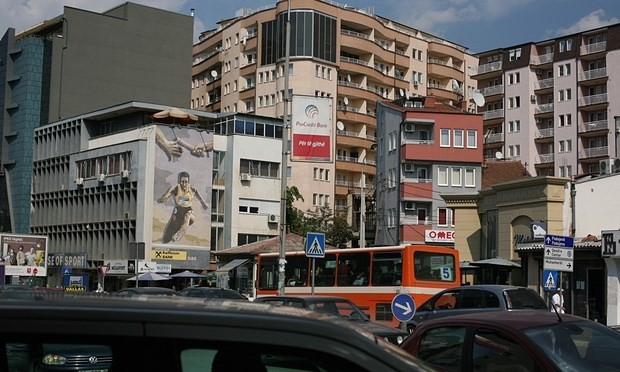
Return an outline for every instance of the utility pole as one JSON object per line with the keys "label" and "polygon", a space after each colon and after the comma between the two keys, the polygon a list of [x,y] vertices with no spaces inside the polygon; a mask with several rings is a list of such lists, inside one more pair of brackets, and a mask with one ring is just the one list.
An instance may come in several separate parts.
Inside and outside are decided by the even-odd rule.
{"label": "utility pole", "polygon": [[289,74],[290,52],[290,0],[287,0],[287,12],[285,44],[284,88],[283,127],[282,149],[281,172],[280,231],[280,244],[278,266],[279,266],[278,287],[278,295],[281,296],[285,295],[285,269],[286,261],[285,257],[286,249],[286,241],[287,227],[286,223],[287,193],[288,159],[289,127],[288,108],[290,100],[289,93]]}

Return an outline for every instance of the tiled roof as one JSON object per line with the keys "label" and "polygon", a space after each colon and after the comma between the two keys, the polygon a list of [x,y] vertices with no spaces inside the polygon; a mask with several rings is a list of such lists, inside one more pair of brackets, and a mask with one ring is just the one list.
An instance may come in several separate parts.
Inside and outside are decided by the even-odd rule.
{"label": "tiled roof", "polygon": [[486,189],[494,185],[504,182],[512,181],[520,179],[533,177],[530,174],[520,161],[504,160],[488,160],[483,167],[482,172],[482,190]]}
{"label": "tiled roof", "polygon": [[[264,240],[218,251],[212,253],[217,256],[248,255],[254,256],[263,253],[274,253],[279,252],[280,246],[280,236]],[[305,251],[305,237],[292,233],[286,234],[286,251],[288,252]],[[337,247],[326,244],[325,249],[333,249]]]}

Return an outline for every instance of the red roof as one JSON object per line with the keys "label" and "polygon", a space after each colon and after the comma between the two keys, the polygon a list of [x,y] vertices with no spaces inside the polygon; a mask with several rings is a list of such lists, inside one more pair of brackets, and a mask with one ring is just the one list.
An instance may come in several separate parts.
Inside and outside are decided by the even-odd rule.
{"label": "red roof", "polygon": [[[257,255],[261,253],[272,253],[279,252],[280,246],[280,237],[279,236],[260,241],[226,249],[215,252],[213,254],[218,256],[251,255]],[[285,247],[287,252],[295,252],[299,251],[303,252],[305,249],[305,237],[292,233],[287,233],[286,238]],[[328,244],[324,244],[326,245],[325,249],[334,249],[335,247]]]}
{"label": "red roof", "polygon": [[484,165],[482,171],[482,185],[481,189],[486,189],[492,186],[500,183],[532,177],[525,167],[520,161],[504,160],[488,160]]}

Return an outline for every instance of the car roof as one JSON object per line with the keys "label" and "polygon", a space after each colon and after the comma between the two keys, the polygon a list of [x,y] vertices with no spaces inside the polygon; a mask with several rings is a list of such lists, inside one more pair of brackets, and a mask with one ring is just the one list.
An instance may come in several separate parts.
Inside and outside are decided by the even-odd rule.
{"label": "car roof", "polygon": [[[402,358],[401,350],[396,349],[371,333],[356,327],[345,321],[323,314],[302,309],[287,307],[275,307],[264,304],[224,300],[206,302],[180,296],[173,301],[159,297],[145,297],[138,300],[133,297],[115,297],[102,294],[84,295],[67,295],[60,293],[56,295],[39,297],[27,300],[17,298],[3,302],[3,326],[0,330],[0,337],[9,334],[27,335],[40,340],[52,337],[63,337],[76,343],[80,340],[135,339],[138,344],[134,345],[137,351],[140,346],[138,340],[160,338],[186,340],[201,340],[219,342],[252,343],[271,346],[301,348],[319,352],[342,353],[336,349],[343,348],[354,354],[368,358],[367,363],[377,363],[379,359],[392,361],[394,370],[408,369],[415,366],[415,359]],[[369,348],[374,355],[368,355]]]}
{"label": "car roof", "polygon": [[294,299],[298,299],[303,300],[307,302],[337,302],[335,301],[342,302],[340,301],[350,302],[350,300],[344,297],[334,296],[324,296],[302,295],[286,295],[282,296],[263,296],[259,297],[254,301],[258,300],[262,301],[269,300],[279,300]]}
{"label": "car roof", "polygon": [[118,291],[116,292],[127,291],[139,293],[150,293],[154,292],[165,293],[171,293],[176,292],[176,291],[170,288],[162,287],[135,287],[131,288],[125,288]]}
{"label": "car roof", "polygon": [[527,287],[521,286],[502,284],[477,284],[473,285],[465,285],[446,289],[446,290],[463,289],[475,289],[496,290],[519,289],[527,289]]}
{"label": "car roof", "polygon": [[559,316],[554,312],[543,312],[539,310],[524,310],[516,312],[504,311],[481,312],[471,313],[433,319],[422,322],[419,328],[423,328],[434,327],[440,324],[448,326],[461,324],[465,323],[470,324],[486,324],[515,329],[523,329],[558,323],[559,322],[567,322],[582,321],[586,319],[570,314],[560,314]]}

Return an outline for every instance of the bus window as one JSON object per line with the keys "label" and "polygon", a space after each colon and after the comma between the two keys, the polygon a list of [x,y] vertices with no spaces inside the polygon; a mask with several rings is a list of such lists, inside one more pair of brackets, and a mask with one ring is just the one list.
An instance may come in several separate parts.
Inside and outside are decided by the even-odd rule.
{"label": "bus window", "polygon": [[285,266],[285,270],[286,286],[308,286],[308,275],[309,271],[308,269],[309,261],[307,257],[299,255],[300,256],[291,256],[287,257],[287,262]]}
{"label": "bus window", "polygon": [[377,252],[373,255],[372,268],[372,276],[371,281],[373,285],[380,286],[386,286],[401,285],[402,281],[402,255],[400,251],[396,251],[394,252]]}
{"label": "bus window", "polygon": [[333,254],[326,254],[324,258],[320,259],[315,259],[315,286],[334,286],[335,284],[336,260],[336,256]]}
{"label": "bus window", "polygon": [[456,264],[453,255],[441,253],[437,253],[418,251],[414,251],[414,263],[415,261],[414,274],[416,279],[421,280],[450,281],[455,281],[455,266]]}
{"label": "bus window", "polygon": [[338,268],[338,286],[367,286],[369,283],[370,261],[370,253],[364,252],[365,253],[345,254],[340,254],[338,259],[339,263]]}

